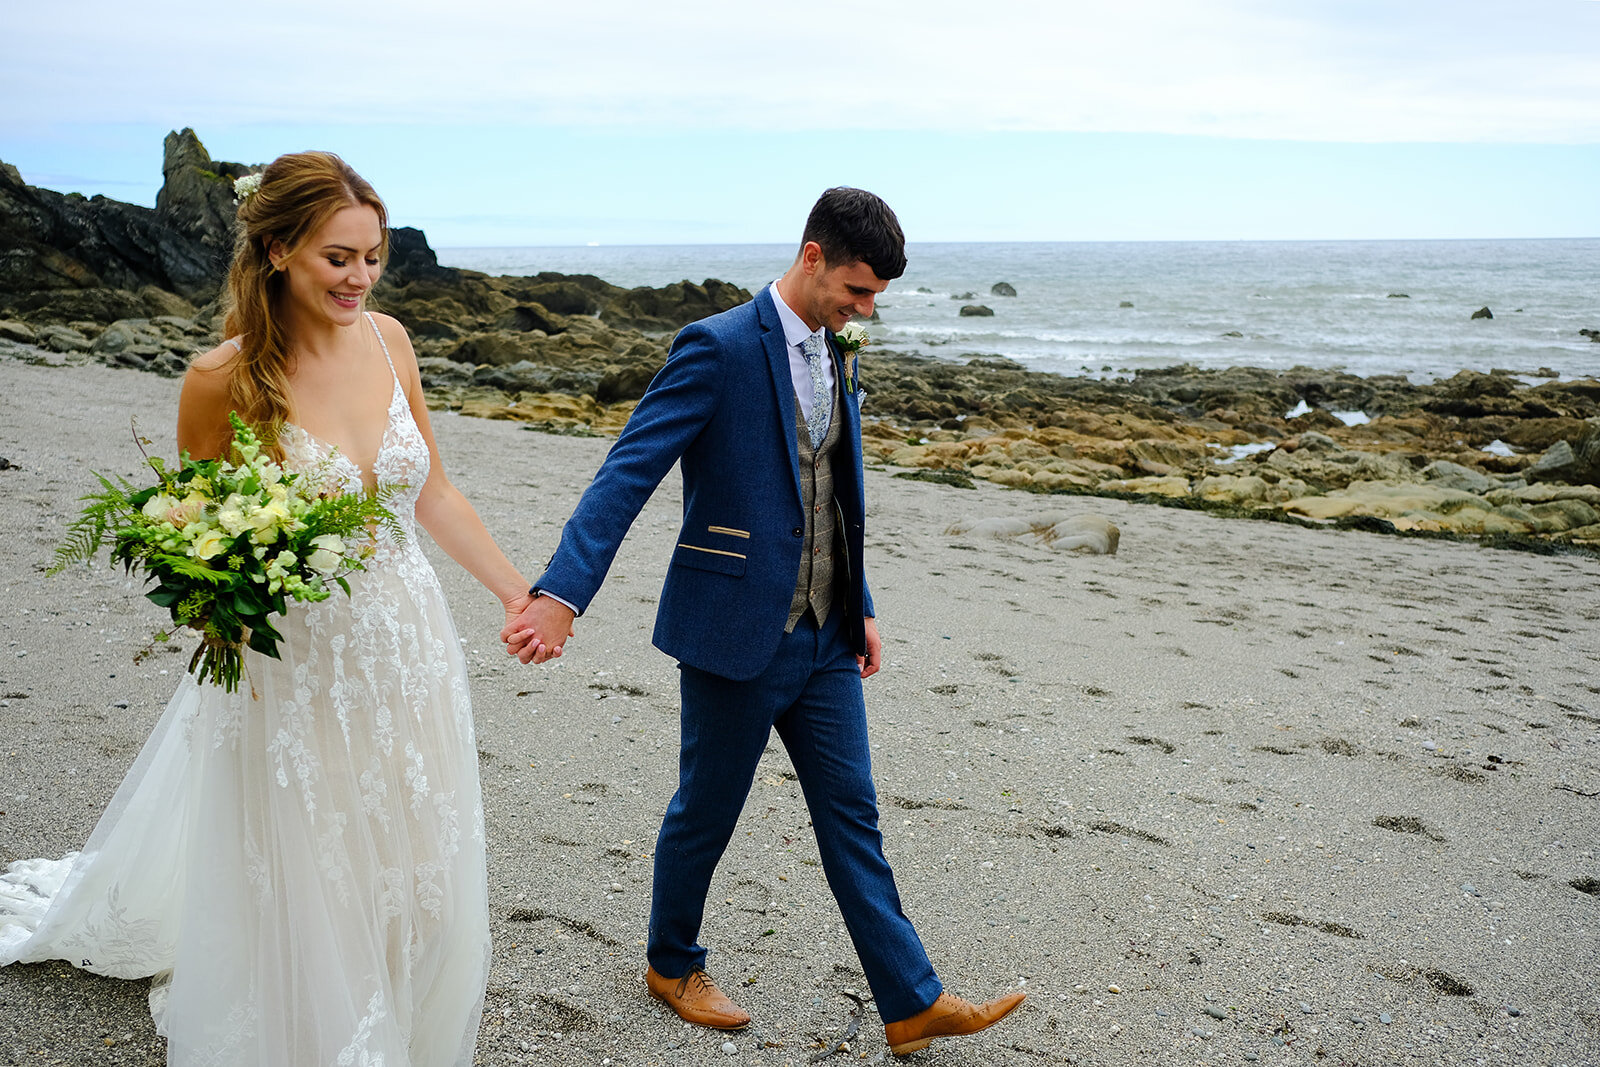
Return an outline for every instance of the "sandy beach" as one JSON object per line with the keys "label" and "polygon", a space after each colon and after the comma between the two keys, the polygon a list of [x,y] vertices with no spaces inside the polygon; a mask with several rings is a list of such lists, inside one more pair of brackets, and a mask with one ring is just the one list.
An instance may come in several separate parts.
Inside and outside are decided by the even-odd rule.
{"label": "sandy beach", "polygon": [[[967,491],[868,471],[868,572],[886,644],[886,669],[866,684],[883,829],[903,898],[948,988],[976,1000],[1021,987],[1031,997],[1008,1022],[976,1038],[938,1043],[908,1062],[932,1065],[1276,1063],[1597,1064],[1600,1048],[1600,561],[1239,520],[1118,500],[1030,495],[983,482]],[[520,667],[499,650],[499,604],[432,547],[471,665],[489,842],[494,961],[477,1053],[480,1064],[776,1065],[890,1060],[858,965],[824,881],[799,788],[777,739],[763,760],[738,832],[714,883],[705,934],[711,973],[756,1019],[734,1036],[688,1028],[645,996],[641,980],[654,832],[676,782],[677,701],[675,665],[648,643],[656,601],[680,510],[673,478],[649,503],[563,659],[551,668]],[[43,572],[94,471],[139,475],[129,416],[157,453],[171,457],[178,381],[99,365],[36,366],[0,353],[0,862],[60,854],[81,845],[164,706],[187,657],[174,647],[133,663],[163,615],[109,565],[47,577]],[[434,426],[449,472],[514,559],[534,578],[610,442],[529,432],[518,424],[437,414]],[[48,964],[0,969],[0,1064],[157,1064],[165,1057],[137,984]],[[1034,516],[1047,511],[1103,515],[1122,530],[1118,555],[1074,555],[1031,542],[946,535],[955,519]]]}

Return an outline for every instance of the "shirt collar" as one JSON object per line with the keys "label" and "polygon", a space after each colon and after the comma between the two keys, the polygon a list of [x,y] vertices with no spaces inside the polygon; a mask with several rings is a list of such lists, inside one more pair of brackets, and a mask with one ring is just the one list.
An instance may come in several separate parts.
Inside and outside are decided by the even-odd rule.
{"label": "shirt collar", "polygon": [[783,327],[787,344],[793,348],[799,347],[806,339],[814,334],[823,334],[822,330],[812,331],[804,322],[784,301],[779,293],[777,282],[772,282],[768,288]]}

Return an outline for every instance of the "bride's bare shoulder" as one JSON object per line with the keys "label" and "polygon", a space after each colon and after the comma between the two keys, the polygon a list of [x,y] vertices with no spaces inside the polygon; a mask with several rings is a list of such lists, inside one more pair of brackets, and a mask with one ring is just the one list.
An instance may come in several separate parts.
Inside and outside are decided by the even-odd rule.
{"label": "bride's bare shoulder", "polygon": [[197,371],[202,377],[217,378],[224,378],[241,353],[236,339],[229,339],[209,351],[196,356],[190,363],[188,377],[194,377]]}

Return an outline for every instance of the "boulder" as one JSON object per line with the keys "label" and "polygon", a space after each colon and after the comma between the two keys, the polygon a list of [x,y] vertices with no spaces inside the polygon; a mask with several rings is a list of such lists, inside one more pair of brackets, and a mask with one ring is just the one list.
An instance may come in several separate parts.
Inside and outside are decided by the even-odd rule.
{"label": "boulder", "polygon": [[1447,460],[1438,460],[1431,463],[1421,471],[1422,476],[1430,482],[1445,487],[1480,494],[1498,486],[1499,482],[1476,470]]}
{"label": "boulder", "polygon": [[1006,297],[1017,297],[1017,291],[1011,284],[1001,281],[994,284],[991,288],[991,295]]}
{"label": "boulder", "polygon": [[443,357],[419,357],[417,362],[421,376],[422,384],[425,389],[440,389],[464,386],[472,382],[475,369],[472,365],[462,363]]}
{"label": "boulder", "polygon": [[963,317],[991,317],[996,313],[990,308],[983,305],[965,305],[959,310],[959,315]]}
{"label": "boulder", "polygon": [[697,285],[686,280],[656,289],[647,287],[621,290],[602,303],[601,318],[609,325],[651,331],[673,332],[694,321],[731,309],[750,299],[750,294],[740,287],[714,279],[708,279]]}
{"label": "boulder", "polygon": [[1484,306],[1472,313],[1470,317],[1472,320],[1485,319],[1493,319],[1493,315],[1489,307]]}
{"label": "boulder", "polygon": [[560,393],[593,396],[602,376],[596,371],[587,371],[565,366],[538,364],[524,360],[505,365],[480,367],[473,375],[473,383],[512,394],[533,394]]}
{"label": "boulder", "polygon": [[1068,551],[1099,555],[1116,555],[1120,540],[1120,530],[1115,524],[1102,516],[1089,514],[1064,519],[1040,533],[1040,541],[1058,551]]}
{"label": "boulder", "polygon": [[653,361],[649,363],[635,363],[627,365],[612,364],[605,367],[598,382],[595,394],[598,401],[604,405],[626,400],[639,400],[661,367]]}
{"label": "boulder", "polygon": [[1573,443],[1567,440],[1557,441],[1535,463],[1524,470],[1523,475],[1528,482],[1563,482],[1574,485],[1589,485],[1600,486],[1600,428],[1596,428]]}

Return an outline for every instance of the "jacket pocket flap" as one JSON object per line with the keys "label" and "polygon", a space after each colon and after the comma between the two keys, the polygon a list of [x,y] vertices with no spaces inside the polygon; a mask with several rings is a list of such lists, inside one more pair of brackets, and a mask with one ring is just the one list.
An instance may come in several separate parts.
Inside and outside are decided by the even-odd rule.
{"label": "jacket pocket flap", "polygon": [[673,556],[672,564],[737,576],[741,576],[745,573],[747,561],[745,554],[725,550],[703,547],[680,542]]}

